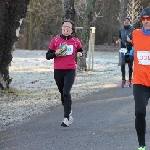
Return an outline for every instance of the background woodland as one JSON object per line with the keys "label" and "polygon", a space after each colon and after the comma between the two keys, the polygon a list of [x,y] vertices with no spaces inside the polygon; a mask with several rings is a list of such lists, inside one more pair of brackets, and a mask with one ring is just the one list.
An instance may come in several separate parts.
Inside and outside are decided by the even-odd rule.
{"label": "background woodland", "polygon": [[[31,0],[28,6],[28,10],[27,15],[22,24],[21,27],[19,39],[16,45],[17,48],[33,50],[35,49],[38,50],[38,49],[43,50],[48,49],[49,42],[52,37],[61,33],[61,25],[63,14],[62,0]],[[115,42],[118,37],[118,31],[121,26],[123,22],[124,17],[128,16],[131,20],[132,25],[136,28],[141,28],[140,21],[140,13],[142,8],[148,6],[149,0],[124,0],[124,2],[119,0],[94,0],[95,6],[94,10],[95,10],[92,22],[90,26],[95,26],[96,28],[95,41],[95,45],[115,45]],[[82,27],[83,25],[84,17],[87,6],[87,0],[74,0],[75,22],[77,27]],[[81,31],[77,31],[77,35],[80,39]],[[127,9],[126,13],[123,9]]]}

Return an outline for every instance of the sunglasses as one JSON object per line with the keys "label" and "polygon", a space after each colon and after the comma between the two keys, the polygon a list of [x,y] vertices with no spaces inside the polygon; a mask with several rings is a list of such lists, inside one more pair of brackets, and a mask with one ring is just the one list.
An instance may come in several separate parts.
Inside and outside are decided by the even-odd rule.
{"label": "sunglasses", "polygon": [[150,16],[148,17],[142,17],[141,20],[144,21],[145,21],[145,19],[148,21],[150,21]]}
{"label": "sunglasses", "polygon": [[64,26],[63,24],[62,28],[68,28],[72,29],[72,27],[68,26]]}

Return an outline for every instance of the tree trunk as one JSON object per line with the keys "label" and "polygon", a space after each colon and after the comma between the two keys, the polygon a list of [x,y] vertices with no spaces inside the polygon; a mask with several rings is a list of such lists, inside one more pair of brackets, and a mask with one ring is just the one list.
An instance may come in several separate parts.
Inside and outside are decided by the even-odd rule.
{"label": "tree trunk", "polygon": [[[119,23],[120,21],[120,27],[123,26],[125,17],[127,17],[127,7],[129,0],[121,0],[120,7],[120,18]],[[119,56],[119,61],[118,66],[122,65],[121,64],[121,61]]]}
{"label": "tree trunk", "polygon": [[0,88],[3,89],[8,88],[11,80],[9,77],[9,66],[12,59],[12,55],[11,53],[13,45],[17,39],[16,33],[16,29],[20,26],[20,22],[19,24],[20,19],[25,17],[27,9],[27,6],[29,2],[29,0],[1,0],[0,3],[0,21],[1,19],[0,26]]}
{"label": "tree trunk", "polygon": [[[33,37],[33,14],[31,10],[29,13],[29,22],[28,26],[29,26],[28,30],[29,30],[28,36],[27,40],[28,38],[27,45],[28,43],[28,48],[29,50],[33,50],[33,39],[32,41]],[[29,5],[30,7],[30,9],[32,9],[34,1],[31,1]]]}
{"label": "tree trunk", "polygon": [[63,20],[68,19],[73,20],[71,21],[75,22],[75,13],[74,4],[74,0],[62,0],[62,1],[63,15],[63,17],[62,15]]}
{"label": "tree trunk", "polygon": [[141,1],[139,0],[129,0],[128,8],[127,11],[127,15],[130,19],[131,24],[135,27],[138,22],[139,22],[140,14],[142,8]]}
{"label": "tree trunk", "polygon": [[83,28],[81,36],[83,48],[83,57],[79,59],[79,68],[80,70],[84,70],[87,71],[87,66],[86,61],[88,48],[90,33],[90,29],[91,23],[93,19],[94,10],[95,6],[95,0],[88,0],[87,6],[84,17],[83,24]]}
{"label": "tree trunk", "polygon": [[109,16],[109,24],[111,24],[111,26],[109,26],[108,31],[108,45],[111,45],[112,43],[113,34],[112,36],[113,32],[112,28],[113,20],[113,6],[114,8],[113,3],[115,2],[111,1],[109,5],[109,10],[108,10],[110,15]]}
{"label": "tree trunk", "polygon": [[121,7],[120,12],[120,26],[122,26],[124,22],[125,17],[127,17],[127,7],[129,0],[121,0],[121,2],[120,9]]}

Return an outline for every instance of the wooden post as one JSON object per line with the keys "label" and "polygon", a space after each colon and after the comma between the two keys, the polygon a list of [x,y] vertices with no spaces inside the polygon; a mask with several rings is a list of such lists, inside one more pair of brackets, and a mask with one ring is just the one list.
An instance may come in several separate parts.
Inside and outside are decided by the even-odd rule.
{"label": "wooden post", "polygon": [[89,45],[88,48],[88,70],[92,69],[91,68],[90,65],[91,67],[91,60],[92,46],[92,32],[90,31]]}
{"label": "wooden post", "polygon": [[92,39],[91,37],[92,43],[92,71],[94,68],[94,56],[95,42],[95,29],[97,28],[93,27],[92,28],[92,37],[91,35]]}

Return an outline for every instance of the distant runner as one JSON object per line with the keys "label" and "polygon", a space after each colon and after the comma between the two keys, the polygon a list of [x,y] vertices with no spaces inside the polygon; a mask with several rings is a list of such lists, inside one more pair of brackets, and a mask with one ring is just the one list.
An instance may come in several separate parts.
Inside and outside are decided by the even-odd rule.
{"label": "distant runner", "polygon": [[125,72],[125,65],[127,62],[129,69],[129,75],[128,86],[131,87],[132,85],[132,81],[133,61],[134,60],[130,59],[130,51],[132,48],[132,43],[128,40],[133,38],[131,36],[131,35],[134,29],[131,25],[130,22],[130,20],[127,16],[124,21],[124,25],[119,31],[119,38],[116,42],[116,44],[119,44],[121,41],[121,49],[119,51],[120,54],[119,55],[121,63],[121,65],[122,79],[121,86],[123,89],[126,83]]}

